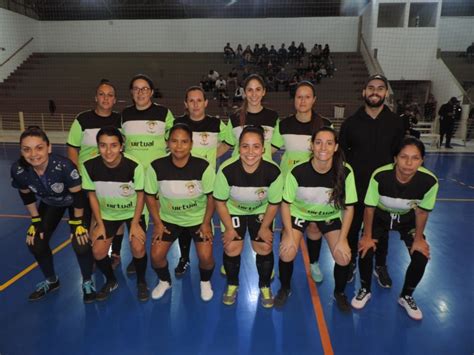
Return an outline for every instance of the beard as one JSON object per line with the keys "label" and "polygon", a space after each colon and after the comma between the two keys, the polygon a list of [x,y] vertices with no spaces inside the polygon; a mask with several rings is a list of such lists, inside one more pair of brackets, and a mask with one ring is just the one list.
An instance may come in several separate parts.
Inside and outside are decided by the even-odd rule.
{"label": "beard", "polygon": [[[380,96],[376,95],[371,95],[370,97],[364,96],[364,100],[367,106],[374,108],[377,108],[383,105],[385,100],[385,98],[381,98]],[[369,99],[374,96],[379,98],[379,101],[375,102],[373,102]]]}

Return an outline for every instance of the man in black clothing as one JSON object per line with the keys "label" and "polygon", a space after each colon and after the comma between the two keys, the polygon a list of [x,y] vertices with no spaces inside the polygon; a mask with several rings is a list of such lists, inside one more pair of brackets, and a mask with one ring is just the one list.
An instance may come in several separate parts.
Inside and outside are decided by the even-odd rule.
{"label": "man in black clothing", "polygon": [[[358,198],[358,202],[355,206],[354,216],[348,236],[348,241],[352,252],[351,271],[349,275],[348,282],[352,281],[354,277],[358,245],[359,232],[363,221],[364,205],[364,200],[370,178],[375,169],[381,166],[392,162],[396,151],[404,135],[403,121],[385,105],[384,101],[388,93],[388,82],[384,76],[377,74],[369,77],[363,90],[362,95],[366,104],[344,121],[340,131],[339,144],[344,151],[348,162],[354,170]],[[391,287],[392,281],[388,273],[386,265],[386,259],[389,239],[385,238],[378,241],[376,252],[376,267],[374,272],[381,286],[387,288]]]}
{"label": "man in black clothing", "polygon": [[444,136],[446,135],[446,139],[445,148],[453,148],[450,143],[451,143],[451,139],[454,132],[454,124],[456,119],[460,117],[460,111],[459,102],[456,97],[452,97],[447,103],[441,106],[438,112],[440,120],[440,146],[442,145]]}

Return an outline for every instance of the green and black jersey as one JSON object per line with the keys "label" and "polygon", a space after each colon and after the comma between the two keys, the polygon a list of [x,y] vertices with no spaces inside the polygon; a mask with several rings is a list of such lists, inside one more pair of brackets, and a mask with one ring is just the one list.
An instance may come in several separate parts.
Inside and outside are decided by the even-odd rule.
{"label": "green and black jersey", "polygon": [[116,112],[112,112],[110,116],[104,117],[100,116],[93,110],[89,110],[78,114],[73,122],[68,135],[67,145],[79,149],[79,164],[97,155],[98,151],[96,137],[99,130],[104,127],[111,126],[121,129],[121,118],[120,114]]}
{"label": "green and black jersey", "polygon": [[263,159],[254,173],[247,173],[244,169],[240,157],[236,156],[223,163],[217,174],[213,197],[218,200],[226,202],[230,215],[241,215],[264,214],[267,208],[268,204],[280,204],[282,199],[283,181],[279,167],[275,163]]}
{"label": "green and black jersey", "polygon": [[123,132],[126,137],[126,152],[135,157],[146,167],[154,160],[167,154],[166,153],[165,134],[173,124],[174,118],[170,110],[163,106],[153,103],[150,107],[144,110],[139,110],[133,105],[125,108],[122,114],[122,124]]}
{"label": "green and black jersey", "polygon": [[175,123],[185,123],[192,129],[193,135],[193,143],[192,152],[193,156],[200,157],[206,160],[215,168],[216,166],[217,148],[219,143],[224,141],[224,137],[226,126],[224,122],[217,118],[212,116],[206,115],[204,119],[199,121],[193,121],[187,114],[176,118]]}
{"label": "green and black jersey", "polygon": [[266,108],[263,108],[259,113],[253,113],[247,112],[246,121],[244,126],[241,126],[240,121],[240,113],[238,112],[232,114],[229,119],[225,136],[225,143],[234,148],[232,156],[234,157],[239,154],[238,143],[240,135],[244,127],[248,125],[260,125],[264,130],[264,141],[265,151],[264,155],[267,160],[272,160],[271,142],[274,130],[277,129],[279,122],[277,112]]}
{"label": "green and black jersey", "polygon": [[205,215],[207,203],[207,195],[212,193],[215,179],[215,172],[213,167],[205,160],[201,158],[191,156],[185,166],[181,168],[177,167],[173,164],[171,155],[152,161],[146,173],[145,189],[145,193],[155,196],[158,194],[160,205],[160,218],[164,221],[185,227],[190,227],[202,224]]}
{"label": "green and black jersey", "polygon": [[137,191],[143,191],[145,178],[143,166],[134,158],[130,155],[124,154],[118,166],[111,169],[105,165],[101,156],[90,159],[84,162],[83,175],[83,189],[95,192],[98,198],[102,219],[112,221],[125,220],[133,218],[135,212],[137,200]]}
{"label": "green and black jersey", "polygon": [[[292,216],[309,221],[324,221],[342,217],[342,211],[329,202],[334,186],[334,168],[323,174],[317,172],[313,167],[310,159],[309,161],[298,164],[289,172],[286,178],[283,195],[283,200],[290,205],[290,211]],[[344,168],[345,178],[345,202],[346,206],[352,205],[357,202],[357,195],[354,178],[354,174],[350,165],[345,164]]]}
{"label": "green and black jersey", "polygon": [[388,213],[401,215],[406,214],[417,207],[430,212],[434,207],[439,186],[438,180],[434,174],[424,167],[420,167],[411,180],[407,183],[403,184],[396,179],[395,164],[388,164],[375,170],[370,180],[369,187],[364,202],[366,206],[375,207]]}
{"label": "green and black jersey", "polygon": [[[293,166],[294,166],[301,162],[306,161],[310,158],[312,153],[311,146],[311,137],[315,129],[318,116],[314,111],[309,122],[300,122],[294,114],[280,121],[279,126],[274,132],[271,143],[275,148],[280,149],[284,147],[285,151],[282,157],[280,167],[285,177]],[[325,127],[332,127],[331,122],[325,118],[321,118]]]}

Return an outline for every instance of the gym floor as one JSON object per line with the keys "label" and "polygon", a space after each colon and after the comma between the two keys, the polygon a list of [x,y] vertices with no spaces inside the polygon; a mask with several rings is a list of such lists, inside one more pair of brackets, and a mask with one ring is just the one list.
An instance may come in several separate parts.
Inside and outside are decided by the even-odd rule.
{"label": "gym floor", "polygon": [[[240,286],[236,305],[229,307],[222,304],[221,297],[225,287],[225,278],[218,273],[223,258],[220,231],[216,228],[215,249],[216,269],[212,278],[214,298],[206,304],[200,298],[197,259],[193,246],[190,272],[177,280],[172,272],[173,288],[160,300],[141,303],[137,300],[135,278],[126,275],[125,268],[131,258],[125,238],[122,250],[122,263],[116,271],[120,286],[107,301],[85,305],[82,300],[80,272],[68,238],[68,225],[62,222],[53,236],[51,246],[56,249],[55,266],[62,284],[59,290],[34,303],[28,302],[28,296],[42,276],[24,242],[29,218],[15,190],[10,187],[9,174],[10,165],[18,155],[18,146],[3,143],[0,147],[0,182],[4,188],[0,192],[0,251],[0,323],[0,355],[57,354],[239,354],[296,354],[472,354],[474,350],[474,303],[474,270],[469,261],[473,253],[474,187],[474,153],[429,153],[424,164],[440,178],[440,188],[437,204],[429,219],[426,234],[431,247],[431,260],[414,296],[424,315],[423,321],[412,321],[397,303],[409,257],[404,244],[394,232],[390,237],[388,265],[393,281],[392,289],[383,289],[374,281],[372,298],[363,310],[345,314],[340,313],[331,297],[334,284],[332,274],[333,260],[324,242],[320,260],[325,279],[318,286],[311,281],[305,247],[297,257],[292,285],[292,295],[283,309],[265,309],[259,305],[259,293],[255,259],[247,236],[240,274]],[[179,251],[176,242],[168,257],[171,272],[176,265]],[[354,283],[348,284],[346,292],[350,299],[359,285],[358,275]],[[148,267],[147,278],[150,289],[156,285],[156,274]],[[104,281],[98,270],[95,274],[96,285],[100,287]],[[280,286],[277,277],[272,285],[274,295]],[[64,146],[55,150],[64,154]]]}

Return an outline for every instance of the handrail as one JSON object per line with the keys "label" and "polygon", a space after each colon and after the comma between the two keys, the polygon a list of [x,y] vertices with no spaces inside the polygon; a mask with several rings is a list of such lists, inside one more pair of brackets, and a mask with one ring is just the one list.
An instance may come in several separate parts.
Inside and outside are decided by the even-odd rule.
{"label": "handrail", "polygon": [[1,67],[7,63],[9,61],[19,52],[24,48],[30,43],[34,40],[34,37],[31,37],[30,39],[19,48],[11,55],[2,63],[0,64],[0,68]]}

